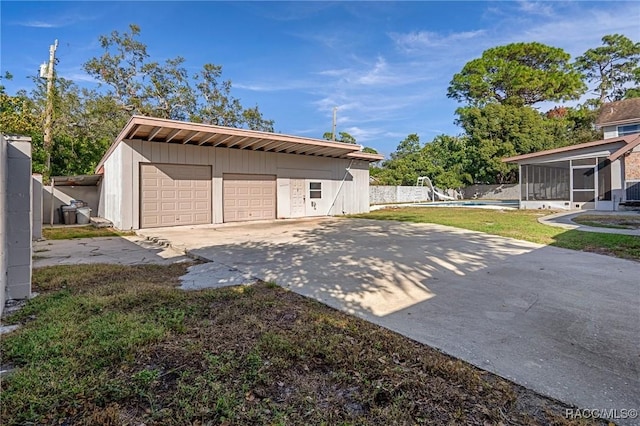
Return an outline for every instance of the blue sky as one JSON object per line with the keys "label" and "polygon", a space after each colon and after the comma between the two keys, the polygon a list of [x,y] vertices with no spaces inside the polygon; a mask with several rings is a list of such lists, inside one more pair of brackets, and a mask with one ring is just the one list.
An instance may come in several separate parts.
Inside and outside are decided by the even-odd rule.
{"label": "blue sky", "polygon": [[374,147],[387,156],[409,133],[418,133],[423,143],[442,133],[459,134],[461,130],[454,124],[457,103],[445,97],[449,81],[470,60],[479,56],[488,48],[508,43],[535,41],[563,48],[574,57],[593,47],[600,46],[602,35],[620,33],[636,41],[640,41],[640,2],[534,2],[528,1],[460,2],[71,2],[13,2],[0,2],[1,42],[0,70],[12,72],[14,81],[6,83],[8,93],[32,87],[27,76],[35,74],[39,65],[48,58],[48,46],[58,38],[59,75],[87,86],[97,85],[82,69],[82,63],[102,53],[97,38],[114,30],[125,31],[131,22],[142,28],[141,38],[153,60],[159,61],[180,55],[186,58],[186,66],[194,74],[207,62],[223,65],[223,77],[233,82],[233,92],[246,107],[258,104],[266,117],[274,120],[277,132],[318,138],[331,128],[333,106],[338,106],[338,131],[350,132],[361,144]]}

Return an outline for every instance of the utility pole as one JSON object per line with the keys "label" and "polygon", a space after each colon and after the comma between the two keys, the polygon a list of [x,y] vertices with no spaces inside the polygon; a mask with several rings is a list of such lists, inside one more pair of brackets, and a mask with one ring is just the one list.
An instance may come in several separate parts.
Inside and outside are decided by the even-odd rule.
{"label": "utility pole", "polygon": [[50,175],[51,169],[51,156],[53,116],[53,102],[54,80],[55,53],[58,46],[58,40],[55,40],[54,44],[50,46],[49,55],[49,61],[47,69],[47,100],[45,114],[44,137],[44,147],[46,155],[45,165],[46,169],[46,173]]}
{"label": "utility pole", "polygon": [[336,139],[336,129],[337,115],[337,111],[338,107],[334,107],[333,110],[333,115],[332,134],[332,141],[335,141]]}

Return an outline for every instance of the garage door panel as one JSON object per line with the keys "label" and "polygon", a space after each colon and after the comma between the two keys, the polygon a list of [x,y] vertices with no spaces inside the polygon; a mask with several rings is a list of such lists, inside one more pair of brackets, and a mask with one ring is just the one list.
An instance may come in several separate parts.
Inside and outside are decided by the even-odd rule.
{"label": "garage door panel", "polygon": [[225,222],[267,219],[275,219],[276,215],[276,177],[271,175],[257,175],[223,174],[223,213]]}
{"label": "garage door panel", "polygon": [[211,223],[212,206],[211,199],[211,166],[202,166],[163,164],[141,164],[141,201],[140,224],[142,228],[165,226],[201,224]]}
{"label": "garage door panel", "polygon": [[148,200],[151,201],[157,200],[159,197],[159,192],[154,190],[147,190],[149,191],[143,193],[142,195],[142,199],[146,201]]}

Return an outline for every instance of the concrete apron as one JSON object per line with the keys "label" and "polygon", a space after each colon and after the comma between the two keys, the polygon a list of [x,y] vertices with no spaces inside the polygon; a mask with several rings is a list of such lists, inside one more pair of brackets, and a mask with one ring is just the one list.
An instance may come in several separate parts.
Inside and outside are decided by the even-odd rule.
{"label": "concrete apron", "polygon": [[551,247],[438,225],[350,219],[319,219],[299,222],[286,221],[221,227],[211,226],[181,227],[142,231],[142,235],[161,236],[192,254],[223,265],[231,265],[248,276],[275,282],[294,291],[373,322],[431,346],[546,395],[585,409],[637,409],[640,405],[640,283],[640,263],[606,256]]}
{"label": "concrete apron", "polygon": [[168,264],[192,260],[182,252],[172,248],[156,244],[138,236],[127,236],[123,237],[106,237],[63,240],[48,240],[33,242],[33,268],[48,266],[103,263],[129,265],[142,264]]}

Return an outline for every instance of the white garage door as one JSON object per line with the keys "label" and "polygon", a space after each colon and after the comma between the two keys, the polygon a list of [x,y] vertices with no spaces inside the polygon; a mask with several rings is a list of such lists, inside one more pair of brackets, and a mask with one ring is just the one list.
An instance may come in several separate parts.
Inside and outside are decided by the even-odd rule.
{"label": "white garage door", "polygon": [[211,166],[160,164],[142,164],[140,172],[141,192],[140,227],[145,228],[181,225],[206,224],[211,223],[212,206],[211,201]]}
{"label": "white garage door", "polygon": [[223,222],[243,221],[267,219],[276,219],[276,177],[271,175],[229,174],[223,174]]}

